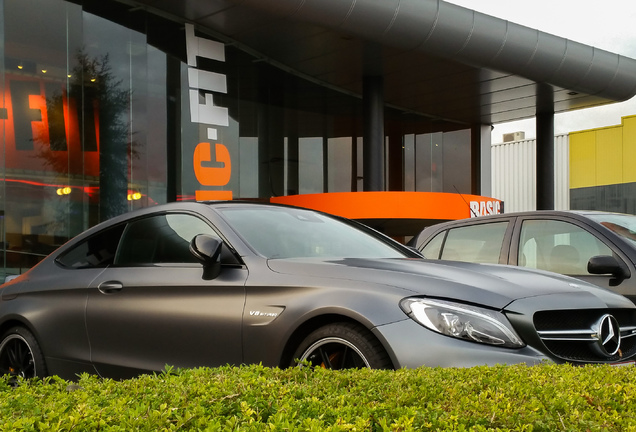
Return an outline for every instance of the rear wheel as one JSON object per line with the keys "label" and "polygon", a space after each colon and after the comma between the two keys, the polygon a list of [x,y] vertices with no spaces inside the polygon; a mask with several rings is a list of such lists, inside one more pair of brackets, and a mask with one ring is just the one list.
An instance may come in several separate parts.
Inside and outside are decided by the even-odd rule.
{"label": "rear wheel", "polygon": [[369,368],[380,369],[392,368],[391,362],[383,347],[369,331],[360,325],[349,323],[334,323],[320,328],[308,335],[300,345],[294,355],[294,366],[298,362],[308,361],[312,366],[317,366],[329,369]]}
{"label": "rear wheel", "polygon": [[0,342],[0,376],[7,375],[16,378],[21,377],[26,379],[45,376],[47,372],[43,355],[35,338],[28,330],[22,327],[15,327],[4,333]]}

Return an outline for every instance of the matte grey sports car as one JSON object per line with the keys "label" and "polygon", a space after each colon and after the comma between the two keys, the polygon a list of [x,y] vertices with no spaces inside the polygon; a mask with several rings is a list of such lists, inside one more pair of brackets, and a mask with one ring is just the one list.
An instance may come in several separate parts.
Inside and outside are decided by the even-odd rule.
{"label": "matte grey sports car", "polygon": [[191,203],[161,205],[123,215],[94,227],[67,243],[30,271],[0,287],[0,373],[27,377],[51,375],[72,379],[81,371],[119,379],[171,366],[187,367],[258,363],[286,368],[300,360],[328,368],[369,367],[467,366],[502,363],[537,363],[545,360],[576,363],[629,363],[636,353],[636,305],[620,295],[568,277],[512,267],[424,260],[414,251],[357,223],[305,209],[243,202]]}

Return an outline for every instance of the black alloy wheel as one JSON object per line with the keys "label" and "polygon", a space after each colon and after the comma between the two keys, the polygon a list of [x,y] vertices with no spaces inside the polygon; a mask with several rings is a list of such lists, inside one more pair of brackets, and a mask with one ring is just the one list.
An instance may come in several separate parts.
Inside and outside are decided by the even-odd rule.
{"label": "black alloy wheel", "polygon": [[340,369],[361,368],[388,369],[393,367],[390,360],[382,346],[370,332],[360,325],[349,323],[335,323],[320,328],[308,335],[298,348],[294,356],[293,366],[299,363],[308,362],[313,366],[336,370]]}
{"label": "black alloy wheel", "polygon": [[9,376],[13,378],[13,384],[18,378],[29,379],[46,375],[46,369],[43,355],[33,335],[27,330],[21,327],[14,327],[4,334],[0,343],[0,376]]}

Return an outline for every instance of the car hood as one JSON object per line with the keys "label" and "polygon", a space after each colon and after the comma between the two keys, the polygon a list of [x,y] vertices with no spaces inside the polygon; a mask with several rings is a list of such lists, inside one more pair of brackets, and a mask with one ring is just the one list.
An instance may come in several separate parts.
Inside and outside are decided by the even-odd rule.
{"label": "car hood", "polygon": [[403,291],[405,296],[418,295],[451,299],[502,309],[516,300],[531,297],[560,295],[568,293],[578,294],[576,298],[588,307],[635,307],[630,301],[621,296],[610,291],[573,278],[552,273],[510,266],[433,260],[409,259],[369,259],[348,258],[329,260],[305,259],[272,259],[267,262],[272,271],[283,274],[341,281],[343,288],[358,283],[363,283],[371,289],[395,289]]}

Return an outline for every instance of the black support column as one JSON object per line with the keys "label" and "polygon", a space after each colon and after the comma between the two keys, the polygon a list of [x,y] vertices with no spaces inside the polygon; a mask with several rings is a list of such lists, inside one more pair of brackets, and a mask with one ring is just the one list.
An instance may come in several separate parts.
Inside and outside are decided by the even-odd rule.
{"label": "black support column", "polygon": [[380,76],[364,76],[363,101],[364,128],[363,143],[363,185],[364,191],[385,191],[384,169],[385,161],[384,150],[384,111],[383,78]]}
{"label": "black support column", "polygon": [[280,86],[280,78],[271,68],[263,67],[259,72],[260,87],[259,91],[258,118],[258,146],[259,168],[258,174],[259,182],[259,198],[267,198],[285,195],[284,184],[284,115],[283,111],[284,101],[283,97],[284,91]]}
{"label": "black support column", "polygon": [[542,84],[538,86],[537,101],[536,126],[536,210],[550,210],[554,209],[554,187],[555,183],[554,176],[554,109],[553,88],[548,85]]}

